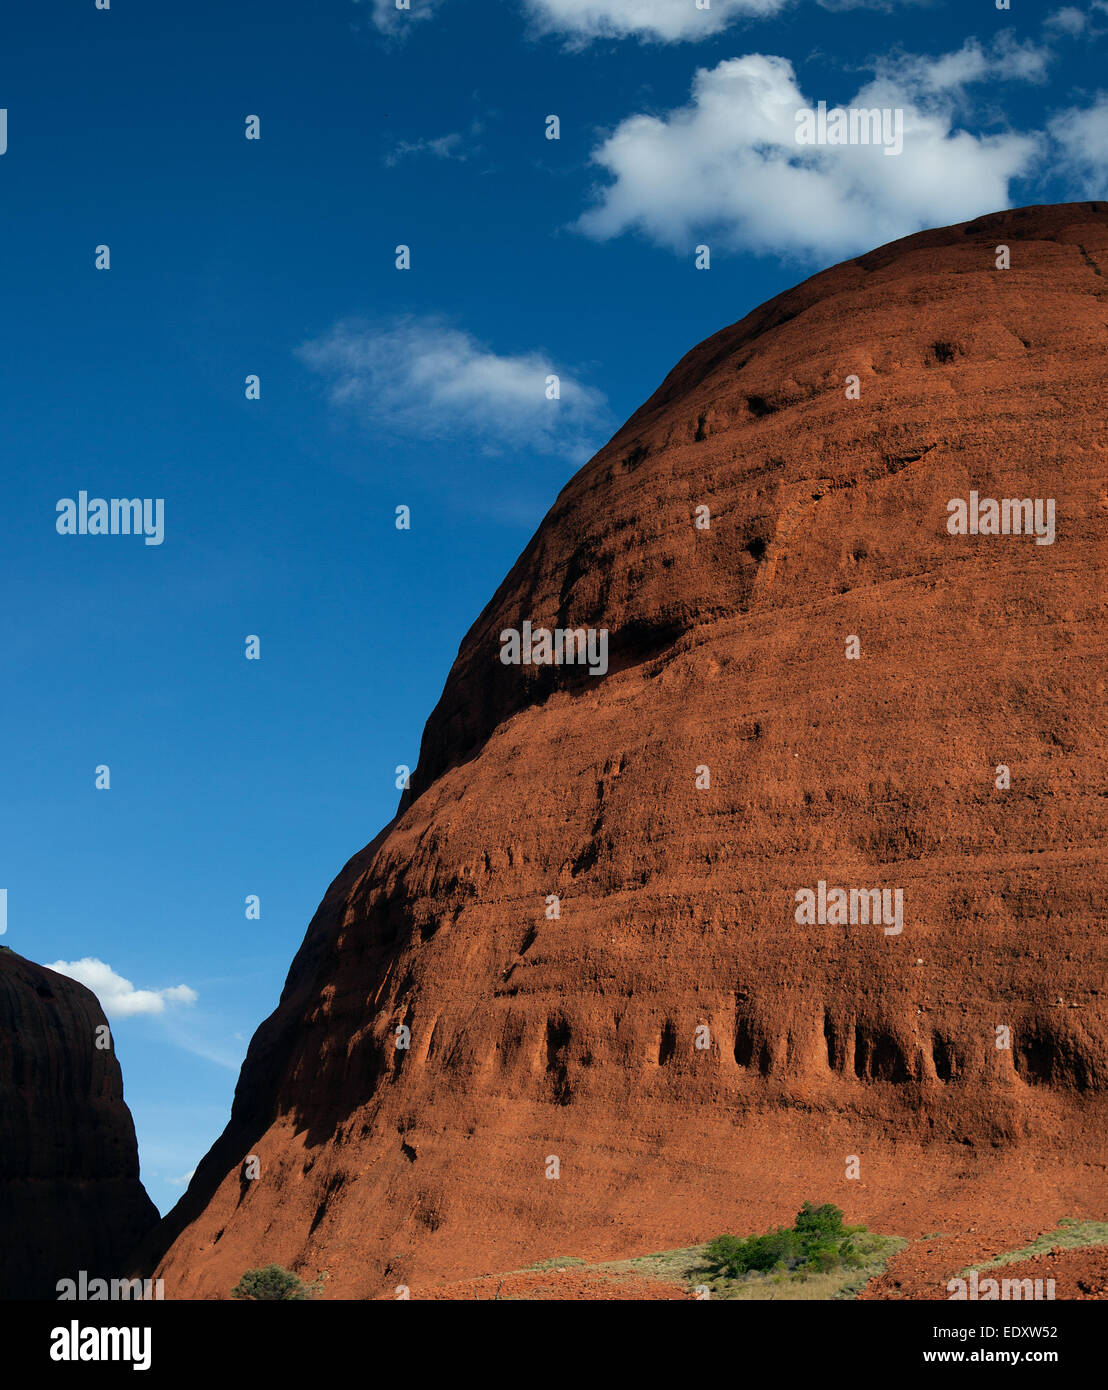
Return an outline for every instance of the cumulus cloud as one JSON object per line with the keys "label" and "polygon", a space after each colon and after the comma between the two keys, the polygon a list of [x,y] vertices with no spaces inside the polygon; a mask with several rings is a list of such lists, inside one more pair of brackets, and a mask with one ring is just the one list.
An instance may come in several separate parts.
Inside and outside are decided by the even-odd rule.
{"label": "cumulus cloud", "polygon": [[106,963],[96,958],[88,957],[72,962],[58,960],[46,967],[80,982],[95,994],[109,1019],[162,1014],[168,1005],[194,1003],[198,997],[197,993],[185,984],[158,990],[136,989],[132,982],[118,974]]}
{"label": "cumulus cloud", "polygon": [[1051,119],[1048,129],[1057,149],[1058,170],[1082,198],[1108,198],[1108,93],[1100,92],[1091,106],[1083,108],[1072,107],[1057,113]]}
{"label": "cumulus cloud", "polygon": [[[439,318],[411,316],[377,325],[338,323],[327,334],[296,349],[299,359],[329,382],[329,398],[334,405],[352,410],[369,424],[398,436],[423,439],[468,438],[490,452],[523,445],[547,453],[591,453],[589,442],[606,423],[606,400],[602,393],[575,380],[540,351],[501,355]],[[559,377],[560,399],[548,399],[548,377]]]}
{"label": "cumulus cloud", "polygon": [[[704,8],[698,8],[695,0],[519,0],[536,36],[555,35],[565,38],[570,48],[582,47],[595,40],[634,38],[646,43],[681,43],[714,37],[738,22],[770,19],[796,4],[799,0],[713,0]],[[398,11],[395,0],[351,0],[367,13],[366,23],[390,39],[402,39],[412,31],[412,26],[433,17],[446,0],[409,0],[410,9]],[[888,12],[902,6],[925,5],[930,0],[816,0],[827,11],[870,9]]]}
{"label": "cumulus cloud", "polygon": [[576,225],[584,234],[602,240],[634,231],[685,256],[700,242],[812,260],[855,253],[923,228],[965,220],[1007,205],[1009,180],[1029,170],[1041,146],[1040,136],[1012,133],[977,135],[954,127],[955,91],[978,75],[1036,69],[1025,52],[1004,44],[983,52],[969,45],[959,54],[922,62],[902,57],[842,105],[903,111],[903,153],[889,157],[879,145],[799,145],[797,112],[817,105],[802,93],[788,59],[752,53],[696,72],[689,104],[661,116],[642,114],[625,119],[591,156],[611,179]]}
{"label": "cumulus cloud", "polygon": [[599,38],[623,38],[633,36],[650,41],[670,42],[702,39],[719,33],[738,19],[764,19],[780,12],[791,0],[713,0],[708,9],[698,9],[693,0],[525,0],[525,8],[539,33],[563,34],[584,42]]}

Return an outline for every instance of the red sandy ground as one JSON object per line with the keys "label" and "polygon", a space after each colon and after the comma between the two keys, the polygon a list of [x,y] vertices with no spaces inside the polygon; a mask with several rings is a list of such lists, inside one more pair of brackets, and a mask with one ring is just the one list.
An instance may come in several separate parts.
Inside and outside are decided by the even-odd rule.
{"label": "red sandy ground", "polygon": [[489,1276],[422,1291],[413,1291],[412,1298],[424,1301],[503,1299],[546,1301],[591,1301],[692,1300],[692,1295],[683,1285],[635,1275],[569,1266],[540,1272],[518,1272],[502,1276]]}
{"label": "red sandy ground", "polygon": [[[961,1239],[914,1243],[890,1261],[884,1274],[870,1283],[859,1297],[865,1300],[907,1299],[925,1300],[945,1297],[946,1281],[980,1259],[980,1243],[967,1236]],[[980,1278],[1015,1279],[1055,1279],[1054,1300],[1094,1300],[1108,1298],[1108,1248],[1100,1246],[1085,1249],[1055,1250],[981,1273]]]}
{"label": "red sandy ground", "polygon": [[[542,1271],[527,1271],[484,1277],[412,1292],[412,1298],[419,1301],[482,1300],[581,1301],[691,1301],[694,1297],[685,1286],[661,1279],[617,1272],[568,1266]],[[946,1300],[945,1283],[975,1259],[981,1259],[982,1242],[972,1235],[958,1238],[916,1242],[891,1260],[885,1274],[870,1282],[859,1298],[866,1301],[901,1300]],[[1056,1250],[988,1272],[989,1276],[1007,1279],[1054,1279],[1056,1300],[1096,1300],[1108,1298],[1108,1248],[1093,1247],[1086,1249]]]}
{"label": "red sandy ground", "polygon": [[[594,1300],[690,1300],[694,1297],[685,1285],[658,1277],[569,1265],[540,1271],[521,1271],[412,1290],[412,1299],[440,1301],[448,1300],[503,1299],[587,1301]],[[858,1298],[865,1301],[903,1300],[946,1301],[948,1281],[973,1265],[979,1266],[1009,1250],[1021,1248],[1032,1238],[1025,1226],[1011,1225],[992,1228],[1001,1232],[1001,1240],[971,1231],[958,1235],[917,1238],[888,1262],[885,1272],[867,1285]],[[982,1278],[1055,1280],[1054,1300],[1108,1300],[1108,1246],[1055,1250],[980,1273]]]}

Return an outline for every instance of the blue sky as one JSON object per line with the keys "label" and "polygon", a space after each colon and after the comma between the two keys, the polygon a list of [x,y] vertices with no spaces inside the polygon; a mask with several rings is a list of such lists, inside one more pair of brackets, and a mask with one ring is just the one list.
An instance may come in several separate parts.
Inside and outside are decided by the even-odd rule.
{"label": "blue sky", "polygon": [[[460,640],[569,476],[650,393],[687,348],[808,274],[900,235],[1022,203],[1108,196],[1107,5],[820,4],[807,0],[557,0],[414,0],[406,13],[385,0],[193,0],[188,6],[18,6],[6,17],[0,84],[9,145],[0,159],[4,555],[0,886],[8,890],[7,945],[42,963],[77,962],[109,1011],[150,1195],[164,1211],[224,1124],[248,1038],[276,1002],[290,961],[330,878],[394,814],[396,765],[410,764]],[[820,101],[902,109],[904,149],[796,149],[794,111]],[[57,502],[89,496],[164,498],[165,539],[57,534]],[[261,637],[261,660],[245,660],[246,635]],[[261,919],[245,919],[246,895],[260,896]],[[694,268],[699,244],[711,247],[711,270]],[[97,246],[110,246],[110,270],[93,268]],[[412,508],[410,532],[393,524],[400,504]],[[395,268],[397,245],[411,247],[411,269]],[[261,399],[245,399],[247,375],[260,377]],[[110,766],[110,790],[93,787],[100,764]],[[261,139],[245,139],[247,116],[259,116]],[[560,376],[561,399],[546,399],[548,375]]]}

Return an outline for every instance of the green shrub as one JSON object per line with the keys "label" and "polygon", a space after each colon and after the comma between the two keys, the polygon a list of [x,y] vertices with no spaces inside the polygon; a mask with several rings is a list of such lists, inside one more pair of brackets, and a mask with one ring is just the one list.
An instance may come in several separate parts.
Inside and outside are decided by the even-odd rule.
{"label": "green shrub", "polygon": [[798,1213],[793,1228],[779,1228],[767,1234],[741,1238],[729,1235],[719,1236],[708,1245],[706,1255],[709,1265],[719,1273],[735,1278],[751,1272],[824,1272],[843,1266],[853,1267],[862,1262],[851,1237],[866,1228],[842,1226],[842,1210],[828,1203],[817,1207],[806,1201]]}
{"label": "green shrub", "polygon": [[300,1301],[310,1299],[321,1289],[327,1272],[321,1273],[313,1284],[307,1285],[294,1273],[275,1264],[266,1267],[246,1270],[232,1291],[232,1298],[256,1301]]}
{"label": "green shrub", "polygon": [[824,1204],[815,1208],[812,1203],[806,1201],[797,1215],[793,1228],[798,1232],[809,1232],[831,1236],[840,1236],[845,1233],[842,1223],[843,1211],[832,1204]]}

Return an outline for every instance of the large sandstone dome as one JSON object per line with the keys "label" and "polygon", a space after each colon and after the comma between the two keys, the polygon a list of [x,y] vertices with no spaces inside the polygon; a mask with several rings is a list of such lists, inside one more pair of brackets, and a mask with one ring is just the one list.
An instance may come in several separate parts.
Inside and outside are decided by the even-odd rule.
{"label": "large sandstone dome", "polygon": [[[1105,1215],[1106,1011],[1105,527],[1108,522],[1108,203],[1013,210],[907,238],[817,275],[691,350],[642,408],[568,485],[464,642],[424,734],[419,767],[396,819],[340,872],[311,924],[277,1009],[253,1038],[228,1126],[143,1258],[165,1278],[167,1297],[225,1296],[245,1267],[274,1262],[329,1274],[330,1296],[364,1297],[512,1267],[555,1255],[624,1256],[776,1224],[811,1197],[884,1231],[1038,1231],[1065,1217]],[[523,625],[608,629],[610,670],[502,664],[500,633]],[[797,922],[796,891],[818,885],[902,890],[904,926]],[[1055,499],[1056,537],[948,533],[948,502],[979,499]],[[246,1156],[259,1158],[261,1177],[242,1177]]]}

